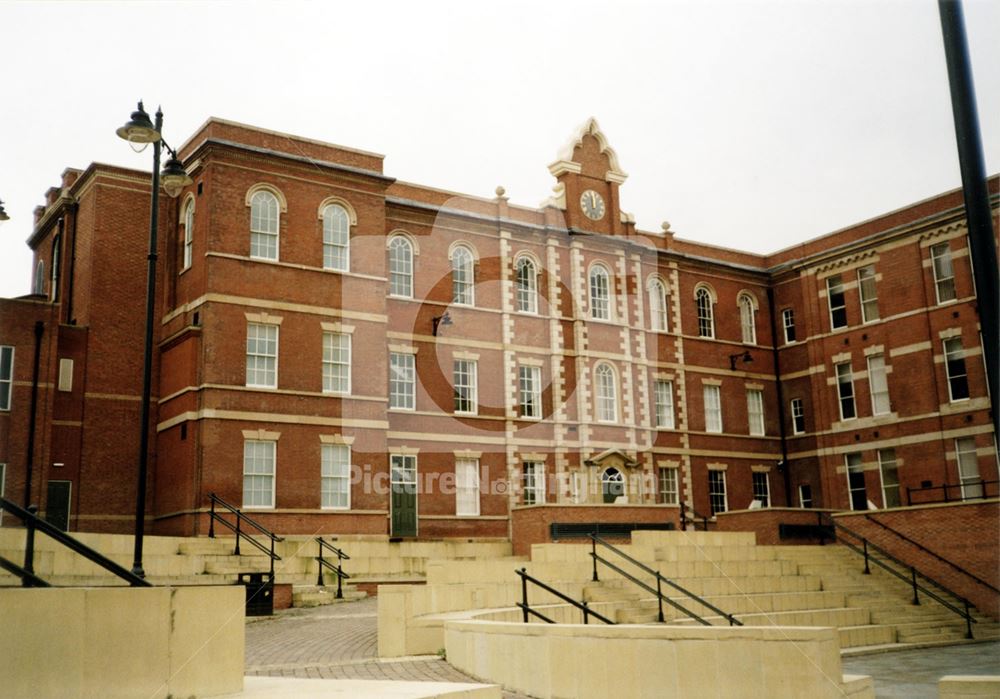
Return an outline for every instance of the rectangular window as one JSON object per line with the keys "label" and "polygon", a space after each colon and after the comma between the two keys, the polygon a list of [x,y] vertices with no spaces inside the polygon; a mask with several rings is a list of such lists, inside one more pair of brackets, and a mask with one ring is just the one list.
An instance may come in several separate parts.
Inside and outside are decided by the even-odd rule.
{"label": "rectangular window", "polygon": [[325,509],[350,509],[350,461],[351,451],[348,445],[323,444],[321,448],[321,506]]}
{"label": "rectangular window", "polygon": [[73,384],[74,360],[70,358],[60,358],[59,362],[58,381],[57,387],[60,392],[72,392]]}
{"label": "rectangular window", "polygon": [[520,416],[524,418],[541,418],[541,367],[523,366],[518,367],[519,377],[519,404]]}
{"label": "rectangular window", "polygon": [[939,304],[954,300],[956,296],[956,292],[951,252],[949,243],[945,242],[933,246],[930,248],[937,300]]}
{"label": "rectangular window", "polygon": [[811,485],[807,484],[801,484],[798,488],[800,507],[806,509],[812,508],[813,504],[811,489]]}
{"label": "rectangular window", "polygon": [[277,387],[278,326],[255,323],[248,323],[247,330],[246,359],[246,386],[252,386],[273,388]]}
{"label": "rectangular window", "polygon": [[852,368],[850,363],[842,363],[835,366],[841,420],[846,420],[856,418],[856,410],[854,397]]}
{"label": "rectangular window", "polygon": [[390,353],[389,401],[389,407],[394,408],[411,410],[415,409],[415,355],[407,353]]}
{"label": "rectangular window", "polygon": [[782,310],[782,320],[784,332],[785,343],[792,343],[796,341],[796,330],[793,309],[789,309]]}
{"label": "rectangular window", "polygon": [[717,470],[711,470],[708,472],[709,480],[709,494],[711,515],[714,516],[718,513],[727,511],[728,507],[726,489],[726,476],[725,471]]}
{"label": "rectangular window", "polygon": [[849,492],[850,505],[852,510],[859,511],[863,511],[868,509],[867,500],[868,502],[862,458],[862,453],[852,453],[845,455]]}
{"label": "rectangular window", "polygon": [[679,497],[678,488],[677,468],[660,467],[658,475],[659,487],[659,502],[663,504],[670,504],[674,505],[678,504]]}
{"label": "rectangular window", "polygon": [[13,374],[14,346],[0,346],[0,411],[9,411],[11,407],[12,396]]}
{"label": "rectangular window", "polygon": [[703,389],[705,422],[705,426],[706,432],[721,433],[723,430],[720,391],[720,386],[712,385],[704,385]]}
{"label": "rectangular window", "polygon": [[244,444],[243,485],[243,508],[274,508],[275,496],[274,482],[275,476],[276,442],[272,441],[246,440]]}
{"label": "rectangular window", "polygon": [[456,516],[478,516],[480,512],[480,475],[478,459],[456,459]]}
{"label": "rectangular window", "polygon": [[763,391],[756,389],[749,389],[746,391],[748,411],[748,423],[750,435],[760,436],[765,434],[764,406],[763,405]]}
{"label": "rectangular window", "polygon": [[877,300],[876,277],[874,265],[867,265],[858,270],[859,295],[863,322],[867,323],[879,319],[879,312]]}
{"label": "rectangular window", "polygon": [[894,449],[890,448],[878,449],[878,456],[882,486],[883,500],[883,507],[888,508],[900,506],[900,494],[897,461]]}
{"label": "rectangular window", "polygon": [[454,409],[456,413],[474,414],[477,410],[477,362],[469,360],[454,360],[453,365]]}
{"label": "rectangular window", "polygon": [[327,392],[348,394],[351,390],[351,335],[344,333],[324,332],[323,337],[323,350],[322,367],[323,391]]}
{"label": "rectangular window", "polygon": [[945,365],[949,389],[950,402],[968,399],[970,395],[965,360],[965,353],[960,337],[955,337],[944,340]]}
{"label": "rectangular window", "polygon": [[769,474],[766,472],[752,472],[752,479],[753,499],[761,503],[761,507],[766,508],[770,506],[769,479]]}
{"label": "rectangular window", "polygon": [[868,357],[868,373],[873,415],[880,415],[889,413],[891,409],[884,355],[876,354]]}
{"label": "rectangular window", "polygon": [[840,275],[835,275],[827,279],[827,292],[831,325],[831,329],[835,329],[847,326],[847,320],[845,296],[843,283]]}
{"label": "rectangular window", "polygon": [[672,382],[665,380],[657,380],[655,383],[655,402],[656,424],[657,428],[670,429],[675,429],[674,405],[673,400]]}
{"label": "rectangular window", "polygon": [[983,482],[980,474],[975,442],[974,438],[968,437],[955,440],[955,444],[961,490],[962,499],[980,498],[984,497]]}
{"label": "rectangular window", "polygon": [[801,434],[805,432],[805,427],[804,404],[802,399],[796,398],[791,400],[790,404],[792,421],[792,428],[793,434]]}
{"label": "rectangular window", "polygon": [[538,462],[523,462],[523,504],[527,505],[540,504],[545,503],[544,470],[544,463]]}

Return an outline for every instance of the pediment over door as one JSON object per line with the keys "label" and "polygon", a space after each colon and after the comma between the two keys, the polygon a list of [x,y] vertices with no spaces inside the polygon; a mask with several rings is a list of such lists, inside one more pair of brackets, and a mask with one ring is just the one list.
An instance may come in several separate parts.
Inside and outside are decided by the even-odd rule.
{"label": "pediment over door", "polygon": [[604,469],[605,468],[630,469],[638,467],[640,463],[626,452],[616,449],[609,449],[591,458],[584,461],[585,465]]}

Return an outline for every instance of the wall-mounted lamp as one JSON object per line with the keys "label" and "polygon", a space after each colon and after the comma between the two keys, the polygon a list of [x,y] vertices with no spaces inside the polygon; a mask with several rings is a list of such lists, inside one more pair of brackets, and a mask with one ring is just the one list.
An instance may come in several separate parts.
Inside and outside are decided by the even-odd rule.
{"label": "wall-mounted lamp", "polygon": [[437,336],[438,332],[439,326],[449,326],[453,324],[453,322],[447,310],[442,316],[437,316],[432,319],[433,326],[432,331],[433,336]]}
{"label": "wall-mounted lamp", "polygon": [[736,371],[737,360],[745,363],[750,363],[754,361],[749,351],[743,351],[745,352],[729,355],[731,370]]}

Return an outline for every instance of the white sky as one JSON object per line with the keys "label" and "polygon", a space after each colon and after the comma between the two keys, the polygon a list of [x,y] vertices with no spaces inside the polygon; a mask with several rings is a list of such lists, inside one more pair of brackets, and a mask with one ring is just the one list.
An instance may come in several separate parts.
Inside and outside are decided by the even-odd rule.
{"label": "white sky", "polygon": [[[27,245],[34,208],[68,165],[82,168],[95,161],[149,169],[151,153],[135,154],[114,133],[142,97],[150,113],[163,104],[166,141],[177,147],[210,115],[386,154],[385,173],[403,180],[488,197],[502,183],[514,203],[537,206],[554,183],[546,168],[581,121],[596,116],[630,178],[622,188],[622,203],[643,229],[656,230],[667,219],[680,237],[757,252],[772,251],[961,185],[936,1],[928,0],[594,3],[590,2],[112,3],[0,2],[0,196],[11,219],[0,230],[0,297],[28,293],[31,269]],[[1000,171],[1000,1],[966,0],[965,8],[988,172]]]}

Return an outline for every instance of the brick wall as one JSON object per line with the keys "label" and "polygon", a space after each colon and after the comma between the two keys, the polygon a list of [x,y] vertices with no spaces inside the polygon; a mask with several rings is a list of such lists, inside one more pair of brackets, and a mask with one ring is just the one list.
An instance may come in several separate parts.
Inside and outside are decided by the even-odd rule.
{"label": "brick wall", "polygon": [[[520,556],[528,555],[532,544],[551,542],[549,524],[554,523],[672,523],[679,529],[679,507],[666,505],[629,506],[624,505],[546,505],[514,507],[511,514],[513,555]],[[568,541],[580,541],[575,538]]]}
{"label": "brick wall", "polygon": [[818,537],[779,538],[779,526],[783,524],[790,525],[818,525],[820,513],[833,511],[827,510],[792,508],[766,508],[764,509],[735,511],[717,514],[716,519],[716,530],[721,531],[737,531],[744,532],[751,531],[755,533],[757,545],[799,545],[821,543]]}

